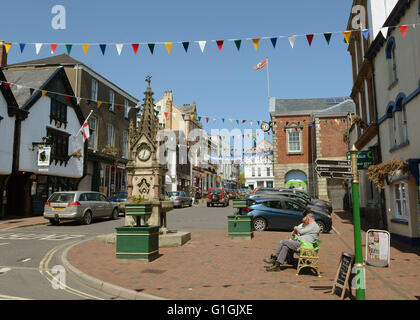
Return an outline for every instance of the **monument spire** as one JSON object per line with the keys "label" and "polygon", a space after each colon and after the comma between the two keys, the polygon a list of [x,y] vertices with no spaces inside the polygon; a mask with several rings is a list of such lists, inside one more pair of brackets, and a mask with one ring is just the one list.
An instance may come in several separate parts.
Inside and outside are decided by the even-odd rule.
{"label": "monument spire", "polygon": [[148,75],[145,81],[149,83],[145,92],[144,91],[145,97],[143,98],[142,111],[140,116],[139,131],[140,136],[143,134],[150,139],[153,143],[156,139],[157,132],[159,128],[159,122],[158,118],[156,114],[154,100],[153,96],[153,92],[150,85],[152,76]]}

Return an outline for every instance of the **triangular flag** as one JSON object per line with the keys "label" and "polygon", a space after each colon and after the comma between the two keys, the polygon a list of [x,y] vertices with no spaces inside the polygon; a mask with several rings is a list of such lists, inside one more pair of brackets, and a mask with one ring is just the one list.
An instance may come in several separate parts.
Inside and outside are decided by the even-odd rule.
{"label": "triangular flag", "polygon": [[20,50],[22,54],[23,52],[23,51],[26,45],[25,43],[20,43]]}
{"label": "triangular flag", "polygon": [[239,124],[239,120],[236,120],[236,123]]}
{"label": "triangular flag", "polygon": [[188,50],[189,44],[189,42],[182,42],[185,52],[189,51]]}
{"label": "triangular flag", "polygon": [[369,32],[369,29],[364,29],[363,31],[362,29],[362,33],[366,40],[368,40],[370,30]]}
{"label": "triangular flag", "polygon": [[121,54],[123,48],[123,44],[119,43],[120,44],[116,44],[116,48],[118,53],[118,55],[122,55]]}
{"label": "triangular flag", "polygon": [[6,51],[6,53],[8,53],[10,49],[10,48],[12,45],[12,43],[5,43]]}
{"label": "triangular flag", "polygon": [[48,91],[42,90],[41,93],[42,97],[46,97],[45,96],[47,92]]}
{"label": "triangular flag", "polygon": [[170,53],[172,45],[172,42],[166,42],[165,45],[168,52],[169,55]]}
{"label": "triangular flag", "polygon": [[168,112],[164,112],[165,118],[167,118],[168,114]]}
{"label": "triangular flag", "polygon": [[229,120],[232,124],[232,119],[230,119]]}
{"label": "triangular flag", "polygon": [[76,99],[77,101],[77,105],[79,105],[81,101],[81,97],[77,97]]}
{"label": "triangular flag", "polygon": [[348,43],[349,43],[350,37],[352,32],[351,30],[349,31],[344,31],[343,33],[345,38],[345,42]]}
{"label": "triangular flag", "polygon": [[245,123],[246,121],[247,120],[242,120],[242,123]]}
{"label": "triangular flag", "polygon": [[276,46],[277,41],[277,37],[273,37],[275,38],[270,38],[271,42],[273,46],[274,49]]}
{"label": "triangular flag", "polygon": [[38,55],[43,44],[41,43],[35,43],[36,54]]}
{"label": "triangular flag", "polygon": [[222,120],[223,124],[225,120],[223,117]]}
{"label": "triangular flag", "polygon": [[206,117],[206,121],[208,124],[209,118],[209,117]]}
{"label": "triangular flag", "polygon": [[386,39],[387,37],[389,27],[384,27],[380,29],[381,32],[384,38]]}
{"label": "triangular flag", "polygon": [[194,115],[192,113],[190,116],[191,121],[192,120],[194,119]]}
{"label": "triangular flag", "polygon": [[182,114],[182,117],[184,121],[185,119],[185,114]]}
{"label": "triangular flag", "polygon": [[201,118],[203,117],[199,116],[198,117],[198,121],[201,122]]}
{"label": "triangular flag", "polygon": [[122,106],[119,104],[117,104],[117,111],[119,111],[120,110]]}
{"label": "triangular flag", "polygon": [[68,102],[70,98],[70,96],[66,95],[65,97],[65,101]]}
{"label": "triangular flag", "polygon": [[223,47],[224,40],[218,40],[216,41],[219,51],[223,50],[222,49],[222,45]]}
{"label": "triangular flag", "polygon": [[238,51],[240,50],[241,42],[243,40],[234,40],[234,42],[236,46]]}
{"label": "triangular flag", "polygon": [[151,53],[153,56],[153,53],[155,45],[154,43],[149,43],[148,46]]}
{"label": "triangular flag", "polygon": [[308,41],[309,45],[310,47],[312,42],[313,41],[314,35],[315,34],[307,34],[306,37]]}
{"label": "triangular flag", "polygon": [[24,87],[21,85],[15,85],[17,86],[17,90],[19,91]]}
{"label": "triangular flag", "polygon": [[52,44],[50,45],[51,49],[51,54],[55,54],[54,53],[57,47],[57,44]]}
{"label": "triangular flag", "polygon": [[102,104],[102,101],[97,101],[97,105],[98,109]]}
{"label": "triangular flag", "polygon": [[293,36],[289,36],[289,38],[288,36],[289,42],[292,48],[294,48],[295,40],[296,40],[296,36],[294,34]]}
{"label": "triangular flag", "polygon": [[332,36],[332,33],[324,33],[324,36],[329,46],[330,42]]}
{"label": "triangular flag", "polygon": [[9,82],[5,82],[3,83],[4,85],[5,90],[6,90],[10,87],[10,83]]}
{"label": "triangular flag", "polygon": [[66,44],[66,47],[68,55],[70,55],[72,48],[72,44]]}
{"label": "triangular flag", "polygon": [[99,46],[103,55],[105,54],[106,46],[108,45],[104,44],[100,44]]}
{"label": "triangular flag", "polygon": [[34,89],[32,88],[28,89],[30,90],[30,94],[32,97],[32,95],[34,91]]}
{"label": "triangular flag", "polygon": [[203,54],[204,50],[206,44],[206,41],[198,41],[198,43]]}
{"label": "triangular flag", "polygon": [[407,29],[407,26],[405,25],[401,26],[399,28],[404,38],[405,38]]}
{"label": "triangular flag", "polygon": [[136,44],[132,44],[132,47],[135,55],[136,55],[138,51],[139,45],[138,43],[134,43]]}
{"label": "triangular flag", "polygon": [[90,105],[91,101],[90,99],[87,99],[87,104]]}
{"label": "triangular flag", "polygon": [[255,50],[259,49],[258,48],[258,46],[260,39],[260,38],[254,38],[252,39],[254,46]]}
{"label": "triangular flag", "polygon": [[159,111],[155,111],[155,115],[158,116],[159,115]]}
{"label": "triangular flag", "polygon": [[90,45],[88,44],[82,44],[82,45],[85,55],[87,55],[88,49]]}

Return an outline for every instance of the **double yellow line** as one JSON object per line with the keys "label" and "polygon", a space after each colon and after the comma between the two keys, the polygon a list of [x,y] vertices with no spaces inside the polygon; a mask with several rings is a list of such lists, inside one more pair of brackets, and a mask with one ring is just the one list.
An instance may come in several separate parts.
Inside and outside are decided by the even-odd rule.
{"label": "double yellow line", "polygon": [[[39,271],[52,285],[54,277],[50,272],[49,268],[49,264],[55,253],[60,249],[69,244],[63,244],[52,249],[44,256],[40,263],[39,267]],[[81,297],[87,299],[104,300],[104,299],[82,292],[70,287],[65,284],[61,284],[65,287],[63,290]]]}

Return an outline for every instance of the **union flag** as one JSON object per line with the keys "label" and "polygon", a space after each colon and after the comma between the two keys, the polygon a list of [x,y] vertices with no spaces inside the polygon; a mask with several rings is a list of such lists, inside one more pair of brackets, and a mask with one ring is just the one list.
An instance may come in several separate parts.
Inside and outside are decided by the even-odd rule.
{"label": "union flag", "polygon": [[264,60],[256,65],[257,66],[253,67],[253,70],[259,70],[267,67],[267,59]]}

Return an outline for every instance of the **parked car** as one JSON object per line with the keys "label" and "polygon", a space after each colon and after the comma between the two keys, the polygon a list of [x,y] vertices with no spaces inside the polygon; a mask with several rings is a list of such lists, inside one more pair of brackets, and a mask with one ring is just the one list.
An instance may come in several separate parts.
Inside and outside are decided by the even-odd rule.
{"label": "parked car", "polygon": [[91,223],[94,218],[101,217],[108,217],[112,219],[117,219],[119,215],[119,205],[115,202],[110,201],[104,194],[98,192],[84,191],[70,191],[66,192],[56,192],[51,195],[45,203],[43,216],[47,219],[54,225],[58,225],[61,220],[78,220],[87,225]]}
{"label": "parked car", "polygon": [[119,205],[119,208],[120,212],[124,212],[125,214],[125,203],[128,197],[128,192],[113,192],[110,197],[110,201],[115,202]]}
{"label": "parked car", "polygon": [[274,188],[268,188],[262,187],[260,188],[255,188],[252,193],[254,194],[266,192],[270,192],[272,191],[274,192],[279,190]]}
{"label": "parked car", "polygon": [[331,202],[315,198],[312,198],[309,194],[305,192],[300,190],[284,188],[280,188],[279,191],[293,193],[307,200],[313,205],[326,208],[331,214],[332,212],[332,206]]}
{"label": "parked car", "polygon": [[229,204],[229,196],[225,189],[223,188],[211,188],[208,190],[207,199],[207,207],[208,207],[221,204],[223,206],[228,206]]}
{"label": "parked car", "polygon": [[251,191],[251,190],[247,188],[240,188],[239,191],[240,194],[243,195],[247,195],[252,192]]}
{"label": "parked car", "polygon": [[191,207],[193,202],[192,197],[188,196],[184,191],[174,191],[172,192],[167,192],[167,196],[169,200],[174,202],[174,207],[178,207],[183,208],[184,206],[188,206]]}
{"label": "parked car", "polygon": [[237,190],[233,189],[231,189],[227,191],[229,196],[229,199],[236,199],[236,198],[238,194]]}
{"label": "parked car", "polygon": [[332,228],[332,220],[330,216],[324,212],[314,210],[310,210],[302,205],[301,203],[290,198],[266,197],[248,198],[248,207],[243,212],[243,214],[252,215],[253,230],[260,231],[271,229],[284,230],[292,230],[294,226],[296,226],[300,224],[303,217],[308,213],[313,213],[315,217],[315,221],[319,225],[321,232],[328,233]]}

